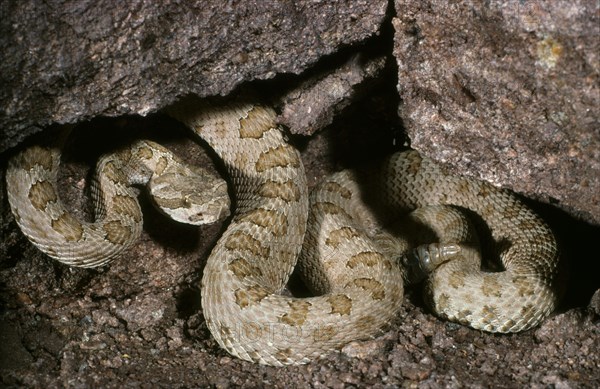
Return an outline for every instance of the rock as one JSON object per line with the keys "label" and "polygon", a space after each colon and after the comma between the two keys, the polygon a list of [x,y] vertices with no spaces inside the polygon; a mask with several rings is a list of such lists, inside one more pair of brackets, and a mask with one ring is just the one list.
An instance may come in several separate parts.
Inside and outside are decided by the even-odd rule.
{"label": "rock", "polygon": [[342,353],[351,358],[365,359],[374,355],[381,350],[385,348],[385,343],[387,340],[383,337],[379,337],[373,340],[363,341],[354,341],[349,343],[342,348]]}
{"label": "rock", "polygon": [[406,378],[412,381],[421,381],[427,378],[431,373],[430,369],[419,364],[415,363],[405,364],[401,369],[402,375]]}
{"label": "rock", "polygon": [[311,77],[304,81],[297,87],[286,93],[282,100],[284,107],[278,119],[280,123],[286,125],[292,133],[306,135],[310,135],[332,123],[335,116],[355,99],[357,93],[368,88],[369,84],[373,85],[375,79],[380,76],[386,64],[385,56],[364,59],[362,55],[358,54],[353,56],[341,66],[325,73]]}
{"label": "rock", "polygon": [[122,305],[115,308],[115,312],[116,316],[127,323],[127,328],[131,331],[136,331],[142,328],[146,328],[155,325],[162,320],[167,310],[172,309],[175,304],[174,299],[167,295],[150,295],[146,296],[137,296],[133,299],[128,299],[123,302]]}
{"label": "rock", "polygon": [[600,43],[596,32],[600,20],[594,2],[446,2],[395,0],[397,16],[393,21],[395,32],[394,52],[398,65],[398,87],[402,100],[400,113],[412,142],[412,147],[460,172],[559,206],[591,222],[600,223],[600,138],[598,114],[600,103],[600,72],[598,58]]}
{"label": "rock", "polygon": [[78,122],[97,116],[114,116],[128,114],[147,114],[165,106],[189,92],[202,96],[227,94],[244,81],[273,78],[277,74],[287,73],[298,74],[322,57],[373,35],[380,28],[387,6],[385,1],[323,2],[305,2],[300,6],[287,2],[254,1],[231,4],[227,2],[207,3],[201,0],[181,2],[75,2],[61,0],[49,3],[30,0],[0,3],[0,50],[4,55],[0,67],[0,106],[4,107],[0,120],[0,153],[50,123]]}

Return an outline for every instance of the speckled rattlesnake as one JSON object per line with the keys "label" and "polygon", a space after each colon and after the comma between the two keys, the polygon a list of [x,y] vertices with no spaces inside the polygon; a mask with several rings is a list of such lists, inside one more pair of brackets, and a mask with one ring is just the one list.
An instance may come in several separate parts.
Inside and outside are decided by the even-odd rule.
{"label": "speckled rattlesnake", "polygon": [[[304,363],[354,340],[371,336],[396,316],[403,297],[403,278],[425,278],[426,301],[439,316],[483,330],[495,332],[515,332],[534,327],[553,310],[557,302],[558,254],[554,237],[548,227],[512,194],[481,182],[447,174],[435,164],[412,151],[394,154],[375,175],[345,171],[332,175],[310,194],[310,207],[305,175],[298,151],[286,143],[271,109],[237,101],[223,106],[187,99],[167,112],[190,127],[212,147],[226,164],[233,185],[237,204],[233,219],[207,260],[202,281],[202,307],[208,327],[222,348],[242,359],[272,365]],[[103,264],[130,245],[141,231],[141,212],[129,183],[147,183],[164,210],[193,207],[196,201],[191,187],[200,186],[202,173],[176,163],[161,146],[142,142],[103,159],[97,168],[99,178],[93,189],[100,195],[96,223],[82,223],[67,213],[59,200],[55,183],[61,148],[33,146],[12,157],[7,170],[7,187],[11,208],[24,234],[45,253],[69,265],[89,267]],[[476,237],[460,208],[469,208],[487,223],[506,271],[482,272]],[[192,211],[194,222],[211,222],[227,214],[226,188],[221,181],[214,181],[210,197],[223,200]],[[317,297],[298,298],[281,295],[296,261]],[[381,227],[379,208],[391,219],[416,208],[394,234]],[[170,185],[183,187],[179,199],[161,200]],[[366,206],[362,198],[377,194],[377,208]],[[188,175],[193,176],[191,185],[176,183]],[[420,237],[408,238],[420,229],[424,231]],[[186,219],[188,214],[174,218]]]}

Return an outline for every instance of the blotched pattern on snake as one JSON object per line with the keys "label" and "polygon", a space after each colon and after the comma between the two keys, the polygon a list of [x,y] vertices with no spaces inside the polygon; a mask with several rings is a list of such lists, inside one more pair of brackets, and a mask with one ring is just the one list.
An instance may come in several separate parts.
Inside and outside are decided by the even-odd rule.
{"label": "blotched pattern on snake", "polygon": [[[236,201],[233,218],[209,256],[202,279],[202,308],[208,327],[218,343],[230,353],[242,359],[275,366],[305,363],[355,340],[373,336],[397,315],[403,296],[404,283],[424,280],[425,301],[438,316],[489,332],[518,332],[537,325],[554,310],[559,297],[559,259],[556,241],[549,227],[514,195],[483,182],[449,174],[434,163],[412,150],[391,155],[376,171],[344,171],[330,176],[308,195],[305,174],[299,152],[286,142],[272,109],[240,101],[217,106],[191,97],[166,110],[189,127],[213,148],[226,165]],[[25,235],[46,254],[68,265],[87,267],[102,265],[129,247],[141,233],[141,214],[133,184],[146,184],[159,208],[177,220],[197,224],[221,219],[229,214],[229,201],[225,181],[184,164],[160,145],[143,140],[100,160],[92,192],[96,198],[96,222],[87,224],[74,218],[61,203],[56,184],[61,145],[31,146],[10,159],[6,177],[9,201],[16,220]],[[498,257],[503,269],[482,269],[478,235],[471,220],[473,216],[492,239],[490,253]],[[296,263],[315,297],[297,298],[281,294]]]}

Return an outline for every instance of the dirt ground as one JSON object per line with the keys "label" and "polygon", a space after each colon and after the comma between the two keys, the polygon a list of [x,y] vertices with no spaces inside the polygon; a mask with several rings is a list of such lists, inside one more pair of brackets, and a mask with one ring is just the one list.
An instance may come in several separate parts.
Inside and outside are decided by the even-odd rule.
{"label": "dirt ground", "polygon": [[[390,329],[374,340],[352,343],[339,352],[303,366],[278,368],[255,365],[231,357],[214,342],[202,317],[199,286],[205,259],[227,223],[199,228],[175,224],[154,210],[143,195],[144,232],[141,240],[124,256],[97,270],[70,269],[39,253],[21,234],[13,220],[2,186],[1,211],[2,254],[0,261],[0,381],[1,387],[72,388],[103,387],[220,387],[315,387],[448,388],[522,387],[545,388],[594,388],[600,386],[600,293],[599,268],[586,242],[599,238],[600,228],[580,222],[553,207],[532,202],[532,206],[544,215],[562,241],[563,253],[570,266],[569,287],[561,308],[538,328],[516,335],[492,335],[440,320],[425,309],[418,288],[408,289],[401,313]],[[61,173],[62,196],[79,217],[91,218],[86,189],[93,160],[123,132],[154,131],[154,136],[195,163],[214,165],[212,155],[187,138],[183,129],[164,135],[160,129],[182,127],[170,119],[158,115],[146,118],[97,119],[78,127]],[[311,186],[330,171],[362,163],[371,157],[384,154],[403,141],[396,123],[377,119],[379,110],[398,105],[371,98],[365,104],[371,108],[359,116],[354,106],[345,111],[345,120],[311,139],[291,139],[301,150]]]}

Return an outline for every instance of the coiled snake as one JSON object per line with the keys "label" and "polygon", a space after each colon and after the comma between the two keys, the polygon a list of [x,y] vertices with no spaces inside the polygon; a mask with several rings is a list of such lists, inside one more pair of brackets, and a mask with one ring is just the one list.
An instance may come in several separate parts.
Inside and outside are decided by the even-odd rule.
{"label": "coiled snake", "polygon": [[[514,195],[483,182],[451,175],[429,160],[412,151],[393,154],[374,174],[345,171],[330,176],[308,196],[304,169],[298,151],[285,141],[272,109],[239,101],[216,106],[197,99],[186,99],[166,112],[188,126],[215,150],[227,167],[237,203],[231,222],[209,256],[202,279],[202,308],[208,327],[218,343],[230,353],[245,360],[276,366],[305,363],[353,340],[371,337],[394,318],[402,301],[404,283],[424,279],[425,301],[438,316],[490,332],[518,332],[535,326],[555,309],[558,298],[558,249],[550,228]],[[16,220],[25,235],[46,254],[68,265],[87,267],[102,265],[123,251],[140,235],[142,217],[132,184],[147,184],[158,206],[177,220],[194,223],[212,222],[228,215],[229,203],[225,182],[184,164],[159,145],[144,140],[101,159],[92,192],[96,194],[96,222],[87,224],[74,218],[61,204],[56,185],[60,146],[32,146],[10,159],[6,176],[9,201]],[[495,244],[494,249],[504,268],[499,271],[483,271],[477,237],[464,209],[484,221]],[[298,298],[281,294],[296,263],[316,297]],[[382,222],[398,220],[389,228]],[[369,206],[366,199],[376,200]]]}

